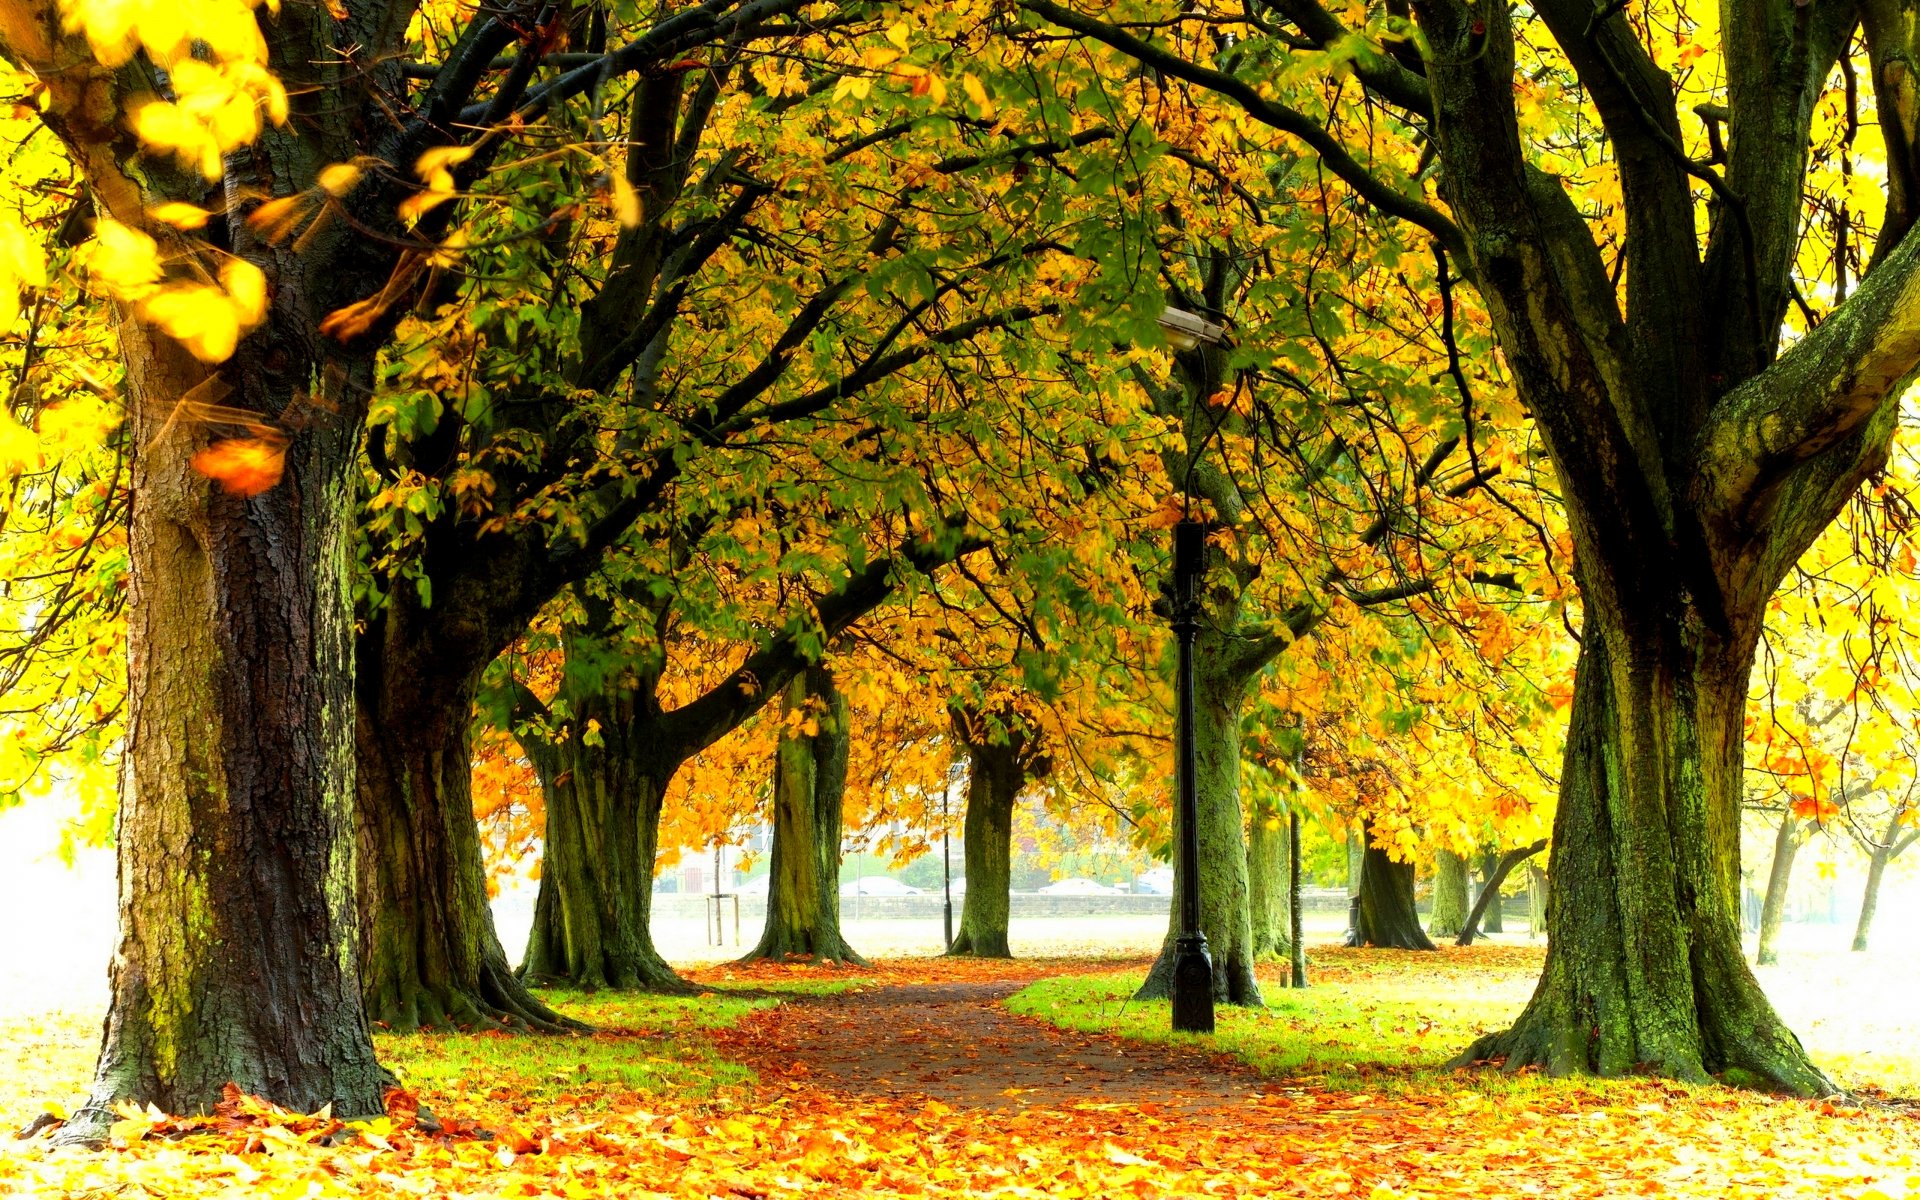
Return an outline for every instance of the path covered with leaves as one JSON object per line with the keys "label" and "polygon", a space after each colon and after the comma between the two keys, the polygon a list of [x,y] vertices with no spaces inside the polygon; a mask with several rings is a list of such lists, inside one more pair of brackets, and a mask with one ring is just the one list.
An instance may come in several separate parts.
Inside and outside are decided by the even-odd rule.
{"label": "path covered with leaves", "polygon": [[[51,1150],[40,1137],[0,1150],[0,1193],[58,1196],[353,1196],[357,1195],[783,1197],[837,1192],[882,1196],[1475,1196],[1920,1197],[1920,1118],[1901,1106],[1806,1103],[1640,1080],[1594,1087],[1389,1064],[1330,1087],[1322,1076],[1271,1077],[1198,1041],[1161,1044],[1013,1013],[1003,1001],[1038,979],[1088,965],[896,963],[849,978],[773,967],[706,973],[735,997],[584,1003],[608,1031],[578,1040],[477,1035],[392,1040],[387,1051],[446,1123],[436,1134],[415,1124],[412,1098],[399,1096],[388,1120],[360,1127],[274,1111],[237,1096],[217,1117],[197,1122],[129,1113],[108,1153]],[[1091,1022],[1046,996],[1122,991],[1140,965],[1030,987],[1017,1006],[1085,1026]]]}

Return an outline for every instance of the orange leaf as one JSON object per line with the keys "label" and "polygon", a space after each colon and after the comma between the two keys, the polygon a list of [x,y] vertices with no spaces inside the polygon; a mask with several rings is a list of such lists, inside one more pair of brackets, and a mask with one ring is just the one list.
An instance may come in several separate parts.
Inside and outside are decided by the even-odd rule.
{"label": "orange leaf", "polygon": [[200,473],[219,482],[229,493],[249,497],[259,495],[274,486],[283,474],[286,446],[284,440],[273,438],[236,438],[219,441],[194,455],[191,465]]}

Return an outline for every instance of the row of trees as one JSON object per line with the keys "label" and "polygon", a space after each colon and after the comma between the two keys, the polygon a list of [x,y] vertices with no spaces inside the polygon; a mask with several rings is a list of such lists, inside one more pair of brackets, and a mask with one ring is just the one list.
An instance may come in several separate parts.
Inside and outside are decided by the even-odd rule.
{"label": "row of trees", "polygon": [[[19,503],[121,529],[127,563],[29,641],[60,648],[125,612],[122,934],[91,1125],[124,1097],[196,1110],[230,1081],[294,1107],[375,1112],[386,1082],[368,1023],[569,1026],[512,971],[490,920],[472,793],[474,711],[513,733],[545,785],[544,883],[530,973],[621,986],[673,986],[647,932],[648,878],[673,780],[780,696],[781,902],[769,950],[848,951],[818,915],[844,755],[828,661],[858,644],[893,660],[975,755],[980,788],[1005,793],[1036,764],[1019,713],[1049,710],[1049,765],[1124,784],[1109,802],[1150,840],[1171,833],[1152,794],[1166,721],[1154,603],[1159,531],[1186,512],[1212,528],[1200,653],[1201,911],[1223,1000],[1258,1002],[1243,763],[1368,795],[1369,840],[1382,854],[1438,835],[1456,853],[1541,817],[1556,778],[1548,968],[1524,1017],[1466,1054],[1562,1071],[1728,1073],[1805,1093],[1830,1087],[1768,1005],[1739,949],[1738,840],[1749,680],[1774,592],[1886,454],[1920,342],[1910,205],[1911,21],[1867,4],[1725,9],[1716,42],[1694,15],[1436,2],[1336,14],[1308,0],[1221,8],[708,0],[651,11],[373,3],[257,14],[235,0],[195,0],[184,23],[104,5],[5,0],[0,54],[30,77],[43,209],[29,213],[57,268],[27,305],[59,322],[66,265],[115,308],[126,422],[89,478],[26,473]],[[1841,211],[1831,255],[1809,252],[1803,194],[1838,195],[1834,161],[1886,170],[1884,212]],[[32,311],[20,379],[103,389],[84,337],[42,344]],[[1157,321],[1168,301],[1232,332],[1169,347]],[[44,431],[86,425],[37,391],[12,410]],[[1579,613],[1574,684],[1557,687],[1555,624]],[[97,237],[69,259],[60,199]],[[991,913],[962,925],[969,947],[993,952]],[[1815,125],[1838,94],[1849,121]],[[99,572],[83,555],[47,574]]]}

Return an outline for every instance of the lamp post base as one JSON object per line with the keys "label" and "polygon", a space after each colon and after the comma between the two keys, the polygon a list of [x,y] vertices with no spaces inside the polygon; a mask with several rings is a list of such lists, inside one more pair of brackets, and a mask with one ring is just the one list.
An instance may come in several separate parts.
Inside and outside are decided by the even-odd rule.
{"label": "lamp post base", "polygon": [[1213,1033],[1215,1026],[1212,965],[1204,933],[1176,938],[1172,990],[1172,1029],[1178,1032]]}

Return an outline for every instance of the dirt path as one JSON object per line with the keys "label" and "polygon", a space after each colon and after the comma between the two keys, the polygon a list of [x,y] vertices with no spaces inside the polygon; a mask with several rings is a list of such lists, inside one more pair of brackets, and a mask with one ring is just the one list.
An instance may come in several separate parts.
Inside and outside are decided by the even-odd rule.
{"label": "dirt path", "polygon": [[847,1096],[925,1096],[957,1107],[1005,1109],[1111,1104],[1137,1111],[1189,1117],[1221,1115],[1240,1106],[1259,1087],[1258,1077],[1232,1059],[1193,1050],[1126,1042],[1118,1038],[1067,1031],[1010,1013],[1000,1002],[1022,986],[1015,982],[951,983],[882,985],[841,994],[794,1000],[748,1018],[734,1032],[729,1051],[753,1065],[765,1079],[798,1079]]}

